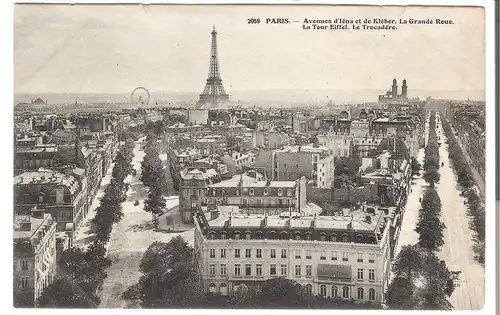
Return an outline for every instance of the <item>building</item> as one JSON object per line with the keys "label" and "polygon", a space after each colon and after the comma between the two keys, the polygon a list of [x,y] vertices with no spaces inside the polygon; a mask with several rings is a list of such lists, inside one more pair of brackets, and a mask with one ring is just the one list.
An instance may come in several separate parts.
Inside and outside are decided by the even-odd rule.
{"label": "building", "polygon": [[317,165],[317,172],[316,187],[321,188],[332,188],[334,179],[334,171],[335,167],[334,162],[334,155],[327,155],[327,156],[318,160]]}
{"label": "building", "polygon": [[273,214],[278,214],[292,209],[299,211],[306,206],[306,186],[304,177],[294,181],[274,181],[266,180],[257,172],[253,172],[254,177],[243,174],[234,176],[230,179],[217,183],[208,186],[206,201],[207,204],[214,204],[224,206],[237,206],[241,208],[243,213],[256,214],[262,214],[266,213]]}
{"label": "building", "polygon": [[51,214],[51,216],[57,223],[57,231],[66,233],[69,237],[71,246],[75,232],[81,223],[88,210],[89,205],[87,201],[87,180],[82,169],[69,167],[62,173],[49,170],[41,170],[34,172],[25,172],[14,177],[14,213],[17,215],[29,215],[30,211],[35,207],[40,211],[44,211]]}
{"label": "building", "polygon": [[202,205],[206,205],[205,195],[207,190],[207,186],[215,182],[220,181],[220,175],[213,169],[201,170],[193,168],[186,168],[180,171],[179,207],[182,221],[186,223],[189,223],[193,221],[193,214],[200,209]]}
{"label": "building", "polygon": [[56,224],[50,214],[46,213],[35,206],[31,208],[31,212],[26,215],[15,215],[14,220],[14,280],[13,286],[14,292],[14,307],[33,307],[45,288],[52,283],[56,269]]}
{"label": "building", "polygon": [[319,145],[326,147],[330,150],[335,157],[343,157],[347,158],[351,156],[353,149],[353,143],[352,138],[348,134],[344,134],[338,133],[332,131],[325,134],[321,134],[317,136],[318,141]]}
{"label": "building", "polygon": [[286,212],[276,216],[239,214],[235,209],[227,212],[217,209],[197,212],[195,223],[195,258],[197,267],[202,275],[205,291],[227,295],[232,293],[241,285],[257,285],[266,280],[276,277],[284,277],[296,281],[305,288],[306,294],[384,303],[384,293],[389,283],[390,259],[390,210],[370,207],[364,207],[335,217],[305,216],[299,212]]}
{"label": "building", "polygon": [[386,94],[379,95],[379,103],[396,102],[408,102],[408,95],[407,97],[408,88],[407,83],[405,78],[403,81],[402,90],[402,94],[398,94],[398,89],[397,80],[393,78],[393,83],[390,90],[387,91]]}

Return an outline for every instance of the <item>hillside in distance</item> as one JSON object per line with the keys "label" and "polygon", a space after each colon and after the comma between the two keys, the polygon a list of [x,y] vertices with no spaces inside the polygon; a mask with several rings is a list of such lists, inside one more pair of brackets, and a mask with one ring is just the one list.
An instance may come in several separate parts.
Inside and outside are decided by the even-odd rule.
{"label": "hillside in distance", "polygon": [[[384,94],[385,90],[262,90],[260,91],[227,91],[232,102],[244,106],[262,105],[285,106],[317,105],[327,104],[330,100],[335,104],[371,102],[377,102],[379,94]],[[81,94],[71,93],[23,93],[14,95],[15,104],[22,102],[28,103],[39,97],[46,101],[49,104],[74,104],[75,102],[92,104],[93,103],[130,103],[130,93],[85,93]],[[485,91],[440,91],[418,90],[409,90],[409,97],[424,100],[430,96],[436,99],[447,99],[484,101],[485,97]],[[194,105],[199,98],[199,94],[194,92],[164,92],[150,91],[151,97],[150,104],[169,105],[173,106],[180,105]]]}

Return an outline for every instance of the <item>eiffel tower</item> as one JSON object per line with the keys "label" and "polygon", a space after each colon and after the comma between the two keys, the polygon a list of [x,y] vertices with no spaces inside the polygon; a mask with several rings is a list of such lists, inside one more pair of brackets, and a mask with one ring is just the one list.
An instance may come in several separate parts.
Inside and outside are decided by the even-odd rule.
{"label": "eiffel tower", "polygon": [[199,100],[195,108],[216,108],[224,103],[229,103],[229,95],[225,93],[220,74],[218,57],[217,48],[217,33],[214,26],[211,35],[212,35],[211,52],[210,64],[208,78],[203,92],[200,96]]}

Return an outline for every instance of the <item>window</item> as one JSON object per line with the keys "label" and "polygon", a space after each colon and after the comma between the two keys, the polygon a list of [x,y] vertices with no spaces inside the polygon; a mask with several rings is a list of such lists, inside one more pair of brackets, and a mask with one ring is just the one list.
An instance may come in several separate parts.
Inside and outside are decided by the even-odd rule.
{"label": "window", "polygon": [[276,239],[276,232],[274,231],[270,231],[269,234],[269,238],[272,239]]}
{"label": "window", "polygon": [[221,232],[220,236],[222,237],[220,238],[224,240],[227,239],[227,234],[225,232]]}
{"label": "window", "polygon": [[191,200],[191,208],[193,209],[197,207],[197,205],[196,200]]}
{"label": "window", "polygon": [[332,286],[331,291],[332,289],[332,297],[334,297],[334,298],[338,296],[338,290],[337,286]]}
{"label": "window", "polygon": [[320,254],[320,260],[326,260],[326,251],[322,250]]}
{"label": "window", "polygon": [[312,259],[312,254],[311,250],[307,250],[306,253],[306,259]]}
{"label": "window", "polygon": [[282,249],[281,252],[281,258],[287,258],[287,250],[286,249]]}
{"label": "window", "polygon": [[375,300],[375,289],[371,288],[369,290],[369,300],[371,301]]}
{"label": "window", "polygon": [[286,264],[282,264],[281,267],[281,276],[287,276],[287,266]]}
{"label": "window", "polygon": [[216,233],[212,231],[211,233],[210,231],[209,238],[209,239],[213,240],[216,239],[215,234]]}
{"label": "window", "polygon": [[245,252],[245,257],[247,258],[251,258],[251,249],[246,249]]}
{"label": "window", "polygon": [[311,234],[307,234],[306,233],[305,238],[307,241],[311,241],[312,239],[312,235]]}
{"label": "window", "polygon": [[256,276],[261,277],[262,275],[262,264],[257,264],[256,267]]}
{"label": "window", "polygon": [[295,236],[295,240],[301,240],[301,235],[300,234],[296,234]]}
{"label": "window", "polygon": [[301,259],[301,250],[299,249],[295,251],[295,259]]}
{"label": "window", "polygon": [[306,265],[306,276],[310,276],[308,277],[312,276],[312,266],[310,265]]}
{"label": "window", "polygon": [[240,258],[240,249],[235,249],[235,258]]}
{"label": "window", "polygon": [[345,286],[344,286],[342,290],[342,297],[347,299],[348,297],[349,299],[349,287]]}
{"label": "window", "polygon": [[295,268],[295,275],[296,277],[300,277],[301,275],[301,267],[300,265],[296,265]]}
{"label": "window", "polygon": [[22,260],[21,263],[22,270],[28,270],[28,261],[26,260]]}
{"label": "window", "polygon": [[251,276],[251,264],[246,264],[245,267],[245,275],[247,276]]}
{"label": "window", "polygon": [[375,255],[372,253],[370,253],[369,256],[369,263],[374,263],[375,261]]}
{"label": "window", "polygon": [[220,249],[220,256],[221,258],[225,258],[226,256],[226,249]]}
{"label": "window", "polygon": [[288,197],[292,196],[292,191],[293,190],[289,189],[287,191],[287,196],[290,196]]}
{"label": "window", "polygon": [[363,253],[358,253],[357,256],[357,262],[363,262]]}
{"label": "window", "polygon": [[326,285],[321,285],[320,288],[320,294],[322,297],[326,297],[327,293],[326,294],[327,289],[326,291]]}
{"label": "window", "polygon": [[261,258],[262,256],[262,250],[260,249],[256,249],[256,256],[257,258]]}
{"label": "window", "polygon": [[322,241],[326,241],[326,235],[325,234],[321,234],[320,236],[320,240]]}
{"label": "window", "polygon": [[275,249],[271,249],[270,254],[270,258],[276,258],[276,250]]}
{"label": "window", "polygon": [[363,280],[364,276],[364,270],[362,268],[358,268],[357,271],[357,279],[359,280]]}
{"label": "window", "polygon": [[312,296],[312,285],[309,284],[305,286],[305,294],[308,296]]}
{"label": "window", "polygon": [[240,238],[240,232],[235,232],[234,234],[234,238],[235,240],[239,240]]}
{"label": "window", "polygon": [[24,289],[28,288],[28,277],[22,277],[21,280],[21,288]]}
{"label": "window", "polygon": [[347,234],[343,234],[342,237],[342,242],[348,242],[348,235]]}
{"label": "window", "polygon": [[375,281],[375,270],[373,269],[369,269],[369,280],[371,281]]}
{"label": "window", "polygon": [[269,192],[267,188],[265,188],[263,192],[264,195],[267,196]]}
{"label": "window", "polygon": [[245,239],[248,240],[252,239],[251,238],[251,233],[249,232],[248,231],[245,235]]}
{"label": "window", "polygon": [[215,249],[210,249],[210,258],[215,258]]}
{"label": "window", "polygon": [[210,276],[215,276],[216,272],[216,268],[215,264],[211,264],[209,267],[209,272]]}
{"label": "window", "polygon": [[250,193],[249,193],[252,197],[254,194],[254,188],[250,188]]}
{"label": "window", "polygon": [[272,276],[276,275],[276,264],[271,264],[270,267],[270,275],[272,275]]}
{"label": "window", "polygon": [[332,251],[331,254],[331,259],[332,261],[336,261],[338,259],[337,257],[337,253],[336,251]]}
{"label": "window", "polygon": [[357,291],[357,298],[360,299],[364,299],[364,289],[362,288],[358,288]]}
{"label": "window", "polygon": [[278,190],[278,196],[282,196],[283,195],[283,191],[280,187]]}
{"label": "window", "polygon": [[330,240],[333,242],[337,242],[337,235],[335,234],[331,234],[330,236]]}
{"label": "window", "polygon": [[240,191],[238,188],[236,191],[236,196],[240,196]]}
{"label": "window", "polygon": [[216,292],[216,285],[214,283],[210,283],[209,288],[209,292],[214,293]]}
{"label": "window", "polygon": [[345,261],[349,261],[348,254],[349,253],[345,252],[344,251],[342,260]]}
{"label": "window", "polygon": [[235,264],[235,271],[234,269],[235,276],[241,276],[240,264]]}
{"label": "window", "polygon": [[227,273],[227,269],[226,264],[221,264],[220,267],[220,274],[222,275],[226,275]]}

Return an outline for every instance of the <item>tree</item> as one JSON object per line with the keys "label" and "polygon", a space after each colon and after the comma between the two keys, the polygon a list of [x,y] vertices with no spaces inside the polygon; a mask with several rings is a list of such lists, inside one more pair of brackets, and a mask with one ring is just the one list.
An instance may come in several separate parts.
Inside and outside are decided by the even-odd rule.
{"label": "tree", "polygon": [[426,172],[425,172],[423,177],[425,181],[429,184],[431,188],[434,188],[435,187],[435,183],[439,183],[440,179],[440,175],[437,168],[433,166],[430,166]]}
{"label": "tree", "polygon": [[420,216],[420,217],[415,229],[415,230],[419,235],[418,245],[430,251],[436,251],[444,244],[443,235],[443,230],[445,229],[445,225],[440,221],[439,217],[431,213],[421,216]]}
{"label": "tree", "polygon": [[38,300],[38,306],[42,308],[95,308],[99,305],[96,302],[95,297],[91,297],[74,282],[66,277],[57,277],[51,284],[44,289]]}
{"label": "tree", "polygon": [[435,310],[447,310],[451,309],[451,306],[447,299],[453,293],[454,289],[452,274],[448,269],[445,262],[441,260],[433,253],[429,252],[426,260],[427,262],[423,272],[425,282],[420,294],[422,297],[422,309]]}
{"label": "tree", "polygon": [[402,278],[406,279],[410,281],[415,281],[418,277],[421,272],[424,262],[422,256],[422,251],[418,246],[414,245],[407,245],[402,247],[395,259],[392,268],[392,270],[396,277]]}
{"label": "tree", "polygon": [[416,158],[412,158],[411,161],[412,176],[418,176],[420,175],[421,165]]}
{"label": "tree", "polygon": [[140,264],[140,268],[142,275],[137,286],[138,294],[141,300],[141,306],[144,308],[174,308],[195,307],[201,304],[204,298],[203,290],[199,278],[197,270],[194,265],[193,249],[188,245],[182,237],[178,236],[167,243],[159,242],[153,242],[144,254]]}
{"label": "tree", "polygon": [[401,277],[396,276],[392,281],[389,286],[387,290],[386,295],[387,304],[391,309],[410,310],[414,310],[417,303],[414,298],[416,298],[414,294],[417,288],[412,280],[407,278]]}
{"label": "tree", "polygon": [[162,214],[166,208],[166,200],[162,195],[160,189],[156,186],[152,186],[149,191],[148,196],[144,203],[144,211],[149,212],[151,213],[153,220],[155,223],[158,216],[158,215]]}
{"label": "tree", "polygon": [[260,289],[259,299],[260,305],[264,308],[298,308],[305,304],[306,296],[304,290],[297,282],[284,278],[278,277],[280,278],[273,278],[264,282]]}
{"label": "tree", "polygon": [[421,208],[419,214],[430,213],[437,215],[441,215],[441,209],[442,205],[440,199],[440,198],[437,192],[434,188],[429,188],[425,190],[421,203]]}

